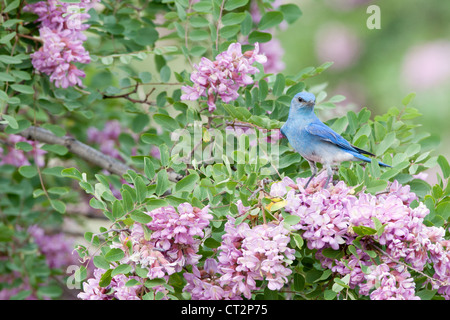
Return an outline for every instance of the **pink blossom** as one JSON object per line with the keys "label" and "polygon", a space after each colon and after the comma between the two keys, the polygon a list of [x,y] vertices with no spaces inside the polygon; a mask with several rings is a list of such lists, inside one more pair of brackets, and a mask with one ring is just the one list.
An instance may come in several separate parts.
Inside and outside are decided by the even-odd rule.
{"label": "pink blossom", "polygon": [[90,26],[84,25],[81,21],[90,17],[86,12],[92,6],[95,1],[85,0],[81,1],[75,5],[55,0],[48,0],[26,5],[23,10],[29,11],[38,15],[37,21],[40,22],[40,36],[43,43],[42,47],[31,55],[33,67],[38,71],[50,76],[50,81],[54,82],[56,87],[66,88],[70,86],[82,85],[81,78],[85,77],[85,73],[77,67],[74,63],[79,63],[86,64],[90,62],[89,54],[82,45],[86,38],[82,32]]}
{"label": "pink blossom", "polygon": [[191,75],[191,80],[194,86],[183,86],[182,89],[184,93],[181,97],[182,100],[198,100],[201,96],[206,97],[210,112],[213,112],[216,108],[215,102],[217,97],[221,98],[223,102],[228,103],[239,98],[238,88],[253,84],[254,80],[250,76],[260,71],[256,67],[252,66],[254,62],[265,63],[267,60],[264,55],[259,54],[259,46],[256,42],[254,51],[249,51],[242,53],[240,43],[232,43],[227,50],[217,55],[214,62],[202,56],[200,63],[194,66],[196,70]]}
{"label": "pink blossom", "polygon": [[[201,240],[204,236],[204,230],[208,225],[213,216],[208,213],[210,207],[197,208],[188,203],[182,203],[176,208],[169,206],[158,208],[147,213],[153,220],[144,226],[139,223],[135,223],[129,232],[120,233],[118,241],[113,243],[110,247],[123,250],[124,256],[118,263],[123,264],[129,264],[133,266],[133,270],[137,265],[148,270],[147,276],[149,279],[162,278],[167,280],[169,275],[180,271],[187,265],[197,266],[201,256],[197,254]],[[77,296],[82,299],[137,299],[137,292],[143,287],[139,284],[130,288],[123,285],[130,279],[140,280],[138,277],[120,275],[113,277],[110,286],[104,289],[100,288],[98,281],[105,270],[97,269],[97,273],[84,284],[84,291]],[[168,293],[162,285],[155,288],[155,292]],[[208,272],[214,272],[215,266],[208,262],[207,266]]]}
{"label": "pink blossom", "polygon": [[[422,203],[411,209],[412,201],[417,200],[417,196],[411,192],[409,186],[401,186],[396,180],[390,185],[387,192],[376,196],[362,192],[358,195],[342,181],[328,189],[323,189],[323,182],[326,178],[325,172],[312,180],[307,190],[302,189],[307,179],[297,179],[297,188],[288,189],[283,182],[277,182],[272,185],[271,196],[284,196],[287,203],[284,210],[300,217],[300,222],[292,227],[301,231],[309,249],[317,249],[316,258],[326,267],[342,275],[350,275],[349,284],[351,288],[360,287],[360,294],[370,295],[371,299],[417,299],[414,283],[404,264],[396,262],[401,261],[420,271],[428,264],[432,264],[435,271],[435,286],[448,299],[448,285],[450,278],[450,268],[448,248],[448,241],[444,239],[445,231],[442,227],[428,227],[423,223],[430,210]],[[356,248],[356,255],[350,254],[338,260],[327,258],[321,253],[325,249],[342,250],[343,246],[351,245],[358,235],[355,230],[360,226],[376,229],[375,220],[383,226],[382,232],[360,240],[364,250],[375,246],[382,246],[387,254],[379,254],[383,264],[374,267],[372,258],[363,250]],[[362,267],[367,269],[364,273]]]}

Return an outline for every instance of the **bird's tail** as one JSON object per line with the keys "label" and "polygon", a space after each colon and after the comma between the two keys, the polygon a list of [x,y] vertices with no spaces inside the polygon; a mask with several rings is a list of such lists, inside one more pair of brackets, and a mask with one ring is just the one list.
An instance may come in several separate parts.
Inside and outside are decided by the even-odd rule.
{"label": "bird's tail", "polygon": [[[365,156],[361,154],[353,152],[348,152],[350,153],[356,158],[366,162],[372,162],[372,159]],[[380,166],[387,167],[393,167],[391,166],[386,164],[380,161],[378,161],[378,163]]]}

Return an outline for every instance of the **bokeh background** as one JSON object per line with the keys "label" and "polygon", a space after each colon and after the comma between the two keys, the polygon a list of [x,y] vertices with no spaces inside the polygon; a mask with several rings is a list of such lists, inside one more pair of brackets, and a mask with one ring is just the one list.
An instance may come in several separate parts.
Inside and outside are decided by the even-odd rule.
{"label": "bokeh background", "polygon": [[[383,113],[393,106],[401,107],[401,100],[408,94],[414,91],[417,95],[411,105],[424,115],[416,120],[422,123],[423,130],[440,137],[439,153],[450,157],[450,1],[434,0],[413,0],[403,1],[381,0],[377,1],[357,0],[286,0],[282,3],[293,2],[299,5],[303,13],[302,17],[285,29],[277,31],[277,37],[281,42],[284,52],[285,74],[294,74],[309,66],[317,66],[326,61],[334,61],[334,65],[321,75],[306,82],[311,85],[327,82],[328,95],[342,94],[348,98],[340,103],[337,112],[343,114],[350,109],[357,110],[363,107],[369,108],[374,115]],[[371,3],[379,6],[381,14],[381,29],[367,29],[366,22],[370,15],[366,11]]]}

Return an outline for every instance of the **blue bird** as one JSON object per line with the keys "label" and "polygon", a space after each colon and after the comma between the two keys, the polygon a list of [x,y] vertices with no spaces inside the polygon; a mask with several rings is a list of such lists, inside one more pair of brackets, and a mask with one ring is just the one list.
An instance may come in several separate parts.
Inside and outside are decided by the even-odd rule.
{"label": "blue bird", "polygon": [[[291,102],[288,119],[282,127],[281,132],[289,141],[291,145],[301,156],[307,160],[311,168],[312,175],[307,182],[304,188],[306,189],[311,180],[317,173],[316,163],[320,162],[327,171],[328,176],[324,188],[326,188],[332,177],[333,173],[331,166],[338,164],[344,161],[360,161],[371,162],[371,159],[363,155],[375,156],[374,154],[356,147],[352,145],[341,136],[323,123],[319,119],[314,113],[315,97],[312,93],[306,92],[300,92],[294,96]],[[381,162],[378,162],[380,166],[387,167],[391,167]]]}

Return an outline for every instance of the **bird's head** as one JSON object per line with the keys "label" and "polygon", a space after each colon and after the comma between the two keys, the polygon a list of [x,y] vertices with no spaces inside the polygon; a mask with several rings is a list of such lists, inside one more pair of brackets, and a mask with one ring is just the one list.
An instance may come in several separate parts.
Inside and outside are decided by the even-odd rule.
{"label": "bird's head", "polygon": [[315,98],[314,94],[307,92],[298,92],[294,97],[291,102],[291,108],[294,108],[294,112],[295,111],[307,108],[307,109],[311,109],[314,107],[315,103]]}

